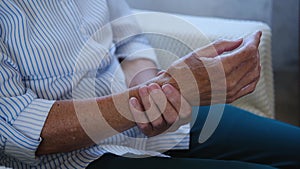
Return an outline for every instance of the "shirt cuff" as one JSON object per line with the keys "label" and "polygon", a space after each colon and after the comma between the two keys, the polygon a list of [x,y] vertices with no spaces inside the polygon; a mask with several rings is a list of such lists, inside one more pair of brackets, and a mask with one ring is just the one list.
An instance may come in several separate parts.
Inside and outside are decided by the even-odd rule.
{"label": "shirt cuff", "polygon": [[35,153],[38,147],[42,140],[40,136],[43,127],[49,112],[51,108],[55,101],[44,100],[40,99],[33,99],[31,103],[22,111],[14,122],[12,127],[9,123],[5,125],[8,132],[6,136],[5,153],[27,164],[36,165],[41,161],[36,157]]}

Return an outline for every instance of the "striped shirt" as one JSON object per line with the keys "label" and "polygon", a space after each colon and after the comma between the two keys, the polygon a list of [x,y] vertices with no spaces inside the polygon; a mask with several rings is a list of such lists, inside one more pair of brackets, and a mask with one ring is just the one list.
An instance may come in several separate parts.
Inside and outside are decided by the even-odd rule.
{"label": "striped shirt", "polygon": [[[125,1],[113,0],[0,0],[0,114],[0,165],[15,168],[84,168],[91,162],[108,152],[120,155],[130,154],[143,155],[162,155],[157,151],[171,148],[186,149],[189,143],[188,127],[184,126],[174,133],[169,133],[155,137],[148,138],[136,127],[102,141],[97,145],[67,153],[61,153],[36,157],[35,152],[42,139],[40,135],[48,113],[55,100],[98,97],[121,91],[126,88],[124,75],[119,66],[118,58],[125,57],[129,59],[146,58],[156,62],[155,54],[140,30],[132,17],[125,17],[131,13]],[[148,51],[143,54],[136,51]],[[90,88],[91,83],[94,90]]]}

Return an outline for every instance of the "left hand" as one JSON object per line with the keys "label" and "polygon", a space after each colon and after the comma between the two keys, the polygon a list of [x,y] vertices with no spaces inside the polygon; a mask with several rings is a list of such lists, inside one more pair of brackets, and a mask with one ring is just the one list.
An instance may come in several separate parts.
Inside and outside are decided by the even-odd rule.
{"label": "left hand", "polygon": [[[260,39],[263,33],[259,31],[242,40],[230,41],[222,41],[216,42],[204,48],[195,51],[177,60],[167,69],[166,73],[161,74],[155,81],[157,83],[161,85],[166,84],[170,84],[180,91],[180,92],[187,100],[191,105],[198,106],[200,105],[205,106],[213,104],[219,104],[230,103],[254,91],[260,78],[260,60],[259,49]],[[228,52],[222,56],[224,52]]]}
{"label": "left hand", "polygon": [[140,101],[136,98],[131,98],[129,102],[130,108],[137,125],[142,131],[146,135],[150,137],[155,136],[168,131],[170,132],[175,131],[182,125],[190,122],[192,109],[188,102],[185,99],[179,92],[179,91],[169,84],[167,84],[161,87],[156,83],[152,83],[151,85],[145,86],[139,88]]}

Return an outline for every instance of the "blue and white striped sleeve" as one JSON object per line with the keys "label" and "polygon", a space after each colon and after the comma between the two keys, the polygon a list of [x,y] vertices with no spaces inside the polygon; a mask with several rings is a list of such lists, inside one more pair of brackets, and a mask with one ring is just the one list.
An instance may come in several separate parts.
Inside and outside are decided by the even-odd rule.
{"label": "blue and white striped sleeve", "polygon": [[116,53],[117,57],[121,58],[125,58],[131,60],[140,58],[144,58],[152,60],[153,62],[157,64],[157,60],[155,52],[150,45],[148,40],[143,33],[138,24],[134,15],[132,15],[130,8],[125,1],[113,0],[107,0],[110,13],[110,17],[114,43],[116,44]]}
{"label": "blue and white striped sleeve", "polygon": [[14,61],[9,55],[9,53],[3,41],[0,38],[0,138],[0,148],[4,154],[1,153],[1,156],[9,156],[17,159],[25,163],[31,164],[35,164],[39,162],[35,155],[36,150],[41,141],[40,134],[49,111],[55,101],[50,101],[41,99],[37,99],[37,96],[31,90],[24,87],[18,68]]}

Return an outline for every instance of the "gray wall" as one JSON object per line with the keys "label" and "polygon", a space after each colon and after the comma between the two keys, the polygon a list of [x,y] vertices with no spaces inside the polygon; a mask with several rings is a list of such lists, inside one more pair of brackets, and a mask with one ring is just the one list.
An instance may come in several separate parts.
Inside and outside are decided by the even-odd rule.
{"label": "gray wall", "polygon": [[282,70],[294,70],[299,68],[299,0],[273,0],[273,17],[272,21],[273,37],[272,45],[273,49],[273,62],[276,69]]}
{"label": "gray wall", "polygon": [[299,64],[299,26],[299,1],[297,0],[127,0],[130,6],[136,8],[166,12],[186,14],[200,16],[211,16],[227,18],[257,20],[267,23],[272,28],[273,34],[272,48],[273,54],[273,66],[275,70],[293,71],[297,71]]}

